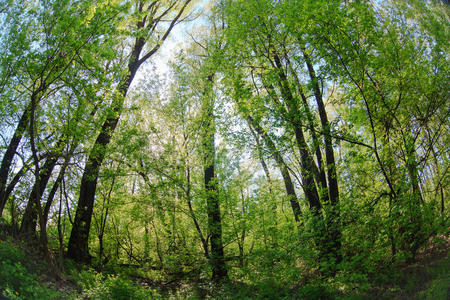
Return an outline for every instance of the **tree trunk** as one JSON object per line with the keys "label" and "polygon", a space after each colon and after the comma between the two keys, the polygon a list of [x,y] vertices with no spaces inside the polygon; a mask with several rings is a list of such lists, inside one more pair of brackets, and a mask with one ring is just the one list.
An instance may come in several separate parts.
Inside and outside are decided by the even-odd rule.
{"label": "tree trunk", "polygon": [[[136,73],[141,65],[158,51],[162,44],[167,38],[173,28],[178,22],[181,16],[191,0],[185,0],[182,6],[170,23],[162,37],[158,39],[158,43],[149,51],[140,57],[146,43],[146,39],[142,36],[136,37],[129,59],[127,69],[127,74],[119,83],[118,88],[118,92],[113,100],[112,111],[103,124],[99,134],[89,154],[81,181],[80,190],[80,195],[78,203],[74,222],[68,245],[68,256],[73,259],[82,262],[90,261],[90,257],[88,249],[88,241],[92,216],[99,171],[106,153],[105,151],[111,139],[120,117],[126,95]],[[137,29],[154,28],[164,15],[170,12],[171,6],[160,17],[153,15],[145,15],[137,24]],[[138,8],[142,13],[143,4]]]}
{"label": "tree trunk", "polygon": [[207,86],[205,93],[202,107],[204,120],[203,135],[203,149],[204,171],[204,180],[206,192],[206,197],[208,221],[208,225],[211,248],[210,259],[212,267],[212,280],[216,282],[222,281],[228,278],[227,270],[225,264],[222,240],[222,229],[217,180],[215,176],[215,124],[213,112],[214,102],[211,93],[213,76],[209,75],[207,79]]}
{"label": "tree trunk", "polygon": [[303,184],[303,189],[310,206],[310,208],[315,216],[319,218],[321,217],[320,210],[322,206],[321,205],[318,191],[315,182],[315,178],[319,183],[320,179],[320,174],[319,170],[315,164],[313,159],[309,152],[308,146],[305,140],[303,129],[303,125],[301,120],[301,116],[297,104],[289,87],[289,83],[280,60],[276,53],[274,56],[274,66],[277,70],[279,79],[278,82],[282,96],[289,110],[284,113],[286,118],[292,126],[299,150],[301,165],[301,173]]}
{"label": "tree trunk", "polygon": [[419,184],[418,171],[418,164],[416,160],[416,153],[414,140],[412,136],[408,136],[405,143],[406,153],[406,168],[408,172],[410,179],[412,190],[412,195],[409,202],[410,210],[410,226],[413,227],[409,229],[411,238],[408,242],[409,251],[411,255],[411,259],[415,259],[416,253],[419,248],[425,242],[424,233],[422,230],[422,215],[421,205],[422,195]]}
{"label": "tree trunk", "polygon": [[[59,157],[56,151],[49,155],[44,164],[42,168],[40,168],[39,180],[36,180],[34,184],[25,210],[20,229],[20,235],[24,237],[34,237],[36,233],[36,227],[38,216],[38,212],[37,208],[40,201],[45,190],[54,168],[55,167]],[[60,145],[55,146],[56,149],[60,148]],[[62,142],[61,138],[58,142]]]}
{"label": "tree trunk", "polygon": [[[314,160],[310,153],[303,131],[302,117],[298,105],[297,101],[292,93],[288,79],[284,71],[283,66],[278,55],[274,52],[274,60],[273,65],[276,69],[278,73],[278,83],[282,97],[287,107],[287,112],[285,111],[286,120],[291,124],[293,129],[300,155],[301,174],[304,192],[309,204],[313,217],[313,225],[316,245],[319,251],[320,259],[324,261],[331,261],[332,268],[324,271],[333,276],[335,272],[335,264],[341,261],[340,250],[340,233],[336,219],[337,211],[334,205],[329,205],[330,199],[329,192],[326,191],[327,186],[323,186],[326,190],[322,192],[323,181],[321,181],[320,170],[315,164]],[[331,176],[331,180],[336,180],[336,189],[332,192],[337,194],[337,180],[336,176]],[[334,165],[328,167],[328,174],[332,174]],[[326,220],[324,217],[322,210],[322,202],[325,206]],[[327,164],[330,157],[330,153],[326,148]],[[330,142],[332,137],[328,136]]]}
{"label": "tree trunk", "polygon": [[[20,180],[26,173],[29,169],[30,167],[27,162],[25,164],[15,175],[8,185],[6,189],[5,195],[4,196],[7,200],[12,193],[15,187]],[[6,200],[5,203],[6,205]]]}
{"label": "tree trunk", "polygon": [[65,171],[67,167],[68,161],[66,161],[65,165],[62,167],[57,178],[54,183],[51,189],[46,202],[43,213],[44,222],[47,223],[48,217],[53,200],[56,193],[59,188],[62,181],[64,177]]}
{"label": "tree trunk", "polygon": [[15,154],[18,146],[21,140],[26,129],[30,119],[31,102],[25,109],[18,123],[13,136],[8,146],[1,163],[0,170],[0,216],[1,216],[7,200],[6,195],[6,187],[8,176],[13,160]]}
{"label": "tree trunk", "polygon": [[283,158],[278,150],[277,150],[275,145],[271,138],[267,135],[259,125],[252,117],[248,116],[247,119],[249,126],[255,130],[261,137],[271,153],[279,168],[284,181],[286,192],[288,196],[294,216],[296,222],[301,223],[302,214],[301,210],[295,190],[295,188],[290,175],[286,164]]}
{"label": "tree trunk", "polygon": [[110,142],[115,129],[119,120],[125,98],[129,87],[136,73],[139,66],[136,61],[129,64],[129,75],[119,84],[119,94],[114,101],[112,115],[106,119],[101,128],[100,132],[88,157],[81,181],[80,188],[80,194],[73,226],[69,240],[68,249],[68,256],[73,259],[80,262],[90,262],[90,257],[88,247],[88,240],[92,216],[99,171],[106,154],[106,148]]}
{"label": "tree trunk", "polygon": [[[260,160],[261,165],[266,176],[268,183],[268,187],[270,195],[272,215],[271,220],[275,223],[269,227],[269,232],[271,239],[271,246],[273,249],[278,247],[277,236],[278,232],[277,231],[278,224],[277,219],[277,203],[274,198],[275,196],[273,190],[273,184],[269,170],[264,158],[262,149],[262,145],[260,143],[258,135],[255,133],[253,128],[249,125],[250,129],[254,137],[257,144],[258,155]],[[297,201],[298,203],[298,198]]]}
{"label": "tree trunk", "polygon": [[329,204],[325,205],[327,223],[328,241],[329,253],[333,255],[337,263],[342,262],[341,245],[340,216],[339,199],[339,191],[338,187],[336,166],[333,147],[332,145],[331,130],[323,100],[323,96],[319,86],[319,80],[316,75],[313,65],[308,55],[303,50],[303,54],[306,62],[312,85],[320,117],[324,141],[325,146],[325,150],[328,185],[327,189],[329,201]]}
{"label": "tree trunk", "polygon": [[188,204],[190,215],[193,221],[203,247],[205,258],[209,259],[210,258],[209,254],[208,243],[207,238],[205,238],[199,224],[194,212],[192,205],[191,192],[190,166],[187,166],[187,170],[186,174],[187,184],[186,196]]}

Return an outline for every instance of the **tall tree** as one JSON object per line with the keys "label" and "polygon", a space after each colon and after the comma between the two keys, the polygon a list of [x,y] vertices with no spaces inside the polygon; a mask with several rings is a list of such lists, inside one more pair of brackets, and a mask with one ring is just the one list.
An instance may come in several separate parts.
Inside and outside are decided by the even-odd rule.
{"label": "tall tree", "polygon": [[[6,68],[10,69],[15,65],[15,74],[10,78],[24,88],[15,91],[16,100],[23,103],[21,116],[13,132],[11,139],[8,144],[0,166],[0,216],[6,203],[6,186],[16,151],[24,136],[30,120],[31,105],[35,102],[37,109],[54,100],[54,95],[68,86],[69,79],[76,81],[78,70],[70,68],[77,61],[84,65],[81,69],[89,65],[85,61],[95,56],[87,48],[91,50],[98,45],[101,36],[108,32],[108,23],[117,16],[120,11],[120,7],[106,7],[102,11],[98,10],[88,1],[82,1],[76,6],[72,6],[69,2],[62,1],[45,1],[35,7],[31,4],[28,10],[24,8],[22,12],[18,14],[14,7],[11,8],[11,18],[14,25],[10,31],[12,42],[9,47],[16,47],[23,50],[23,54],[19,55],[20,60],[5,59],[5,63],[9,63]],[[19,24],[24,32],[32,32],[31,37],[27,38],[21,35],[16,35]],[[93,12],[83,17],[72,12],[77,9],[82,9]],[[7,53],[7,57],[19,53],[15,52]],[[42,46],[40,48],[32,46],[38,43]],[[3,96],[13,96],[7,94]],[[36,122],[40,121],[36,117]]]}
{"label": "tall tree", "polygon": [[[316,237],[315,240],[322,259],[332,261],[330,271],[335,272],[334,266],[342,260],[341,243],[338,178],[331,133],[331,126],[328,118],[323,95],[324,76],[317,74],[315,63],[311,56],[315,49],[309,44],[305,43],[291,28],[293,20],[301,22],[301,18],[288,19],[284,13],[289,7],[290,3],[274,3],[270,1],[224,1],[221,12],[224,16],[225,28],[225,39],[228,45],[225,54],[230,65],[227,70],[230,76],[246,82],[242,84],[247,92],[237,92],[237,101],[250,101],[254,97],[258,98],[253,103],[264,101],[264,105],[256,104],[246,109],[250,111],[266,111],[263,115],[270,127],[271,123],[280,128],[288,140],[290,134],[299,154],[300,172],[304,194],[313,217],[312,223]],[[247,77],[240,78],[232,74],[239,68]],[[309,102],[310,95],[316,100],[315,105]],[[255,29],[258,34],[251,34],[249,28]],[[316,125],[316,118],[320,120],[320,125]],[[238,84],[234,84],[234,88],[240,88]],[[323,143],[318,139],[323,135]],[[325,162],[321,153],[325,152]]]}
{"label": "tall tree", "polygon": [[[141,1],[136,2],[133,8],[137,21],[132,20],[134,41],[131,48],[126,68],[114,94],[113,102],[111,107],[111,111],[102,125],[98,136],[88,156],[81,181],[80,190],[80,194],[73,226],[68,245],[68,256],[78,261],[90,261],[88,245],[88,241],[99,171],[106,154],[106,148],[110,142],[120,117],[127,93],[134,78],[141,65],[156,53],[167,38],[176,24],[182,20],[182,17],[191,0],[179,1],[174,0],[167,3],[160,1],[155,1],[151,2]],[[159,32],[161,24],[167,18],[171,18],[169,26],[163,30],[162,35],[157,38],[155,44],[151,45],[151,42]],[[150,50],[145,50],[146,45]]]}
{"label": "tall tree", "polygon": [[208,230],[210,239],[211,249],[210,257],[212,268],[212,278],[216,283],[228,278],[224,257],[224,253],[222,239],[222,228],[218,184],[215,172],[215,137],[214,102],[212,90],[213,86],[213,74],[207,74],[205,80],[204,97],[201,108],[203,120],[202,133],[203,154],[204,182],[206,193],[206,197],[208,220]]}
{"label": "tall tree", "polygon": [[[329,14],[331,22],[323,22],[316,30],[311,32],[311,41],[325,59],[328,67],[342,84],[350,84],[354,92],[352,97],[346,100],[357,105],[367,116],[364,126],[368,141],[388,190],[390,200],[389,211],[394,225],[400,234],[396,242],[409,258],[414,258],[416,251],[427,240],[430,229],[423,220],[425,211],[423,189],[420,185],[420,176],[423,172],[420,162],[424,165],[428,163],[431,145],[427,139],[426,129],[432,124],[440,131],[447,114],[443,109],[449,92],[444,88],[446,80],[443,76],[448,70],[444,49],[448,49],[448,43],[441,34],[429,35],[430,25],[442,17],[440,4],[413,2],[411,6],[407,5],[402,1],[392,1],[374,8],[366,3],[356,2]],[[351,34],[343,34],[348,26],[352,27]],[[423,36],[428,42],[419,42],[416,37]],[[352,19],[351,25],[341,21]],[[448,27],[448,22],[442,22],[442,26]],[[403,208],[409,213],[403,217]],[[419,13],[427,17],[414,17]],[[311,16],[312,22],[316,18]]]}

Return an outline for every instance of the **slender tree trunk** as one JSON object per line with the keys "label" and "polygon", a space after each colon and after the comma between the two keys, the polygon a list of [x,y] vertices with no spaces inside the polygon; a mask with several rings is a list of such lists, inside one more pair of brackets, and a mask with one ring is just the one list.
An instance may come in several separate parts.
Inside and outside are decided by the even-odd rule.
{"label": "slender tree trunk", "polygon": [[[334,264],[341,261],[340,250],[340,231],[336,231],[335,221],[337,212],[334,207],[328,204],[330,201],[329,192],[326,191],[327,186],[321,181],[320,170],[315,164],[314,160],[310,153],[303,131],[303,125],[298,104],[291,90],[290,85],[282,64],[278,55],[274,53],[273,67],[278,71],[278,84],[284,101],[287,107],[286,117],[287,121],[291,124],[293,129],[300,155],[300,169],[303,185],[304,192],[309,204],[313,217],[313,225],[315,237],[315,242],[320,254],[320,259],[324,261],[329,261],[331,255],[333,267],[325,272],[334,275],[335,271]],[[326,219],[324,218],[322,210],[322,202],[326,205],[325,209]],[[334,177],[335,181],[338,178]],[[331,234],[329,229],[332,229]]]}
{"label": "slender tree trunk", "polygon": [[312,139],[313,152],[315,152],[319,173],[318,181],[321,185],[322,188],[326,188],[327,184],[323,161],[322,154],[320,147],[320,143],[318,135],[315,129],[313,115],[309,106],[306,95],[304,93],[302,85],[298,76],[291,64],[290,60],[286,57],[290,70],[291,68],[291,73],[294,78],[297,85],[298,94],[299,94],[302,101],[303,107],[306,114],[307,119],[308,123],[308,128],[310,132]]}
{"label": "slender tree trunk", "polygon": [[12,193],[14,189],[17,184],[30,168],[30,167],[27,162],[15,175],[8,185],[6,189],[5,195],[4,196],[7,200]]}
{"label": "slender tree trunk", "polygon": [[[58,236],[59,248],[59,265],[60,269],[64,272],[64,232],[62,228],[61,219],[62,211],[63,207],[62,202],[62,193],[61,191],[60,196],[57,225]],[[46,223],[47,217],[44,216]],[[54,195],[50,198],[53,199]],[[56,187],[55,192],[55,194],[57,189]],[[48,217],[48,212],[47,215]]]}
{"label": "slender tree trunk", "polygon": [[299,150],[301,165],[301,173],[303,184],[303,189],[310,206],[310,208],[316,217],[321,218],[321,214],[320,210],[322,206],[320,202],[319,193],[315,182],[315,178],[319,183],[320,174],[319,170],[315,164],[313,159],[309,152],[308,146],[305,140],[303,130],[303,126],[300,113],[296,102],[290,89],[288,81],[279,57],[277,54],[274,54],[274,66],[277,70],[279,79],[278,82],[282,96],[289,110],[285,112],[287,119],[292,125]]}
{"label": "slender tree trunk", "polygon": [[[269,192],[271,197],[270,196],[271,201],[272,217],[271,219],[274,223],[269,229],[271,240],[271,244],[272,248],[276,248],[278,244],[277,239],[277,229],[278,225],[277,218],[277,203],[274,198],[275,196],[273,190],[273,184],[269,170],[264,158],[262,150],[262,146],[260,143],[258,135],[255,133],[253,128],[249,125],[250,129],[255,139],[257,144],[258,154],[260,161],[262,167],[266,176],[268,183]],[[297,201],[298,203],[298,198]]]}
{"label": "slender tree trunk", "polygon": [[326,164],[328,184],[327,191],[328,192],[329,204],[325,206],[326,212],[329,249],[328,251],[335,257],[336,263],[342,262],[341,245],[340,214],[339,201],[339,193],[337,177],[337,173],[333,147],[332,145],[331,130],[323,100],[323,96],[319,86],[319,80],[316,75],[313,65],[308,55],[303,50],[303,53],[307,66],[313,88],[315,98],[318,109],[321,122],[325,148]]}
{"label": "slender tree trunk", "polygon": [[[185,0],[174,18],[173,17],[163,35],[155,46],[141,57],[141,54],[147,42],[143,36],[136,37],[129,59],[127,69],[127,75],[119,82],[118,91],[113,100],[112,111],[103,124],[99,134],[89,154],[81,181],[80,190],[80,194],[75,217],[68,245],[68,256],[71,258],[81,262],[86,262],[90,261],[88,242],[89,235],[99,171],[104,159],[106,153],[106,149],[109,144],[120,117],[125,99],[129,88],[140,66],[147,60],[156,53],[163,43],[167,38],[189,4],[192,0]],[[137,24],[137,29],[141,30],[148,29],[153,29],[161,19],[172,10],[173,6],[164,11],[160,17],[151,14],[152,10],[149,10],[150,15],[145,15]],[[138,10],[142,13],[143,7],[143,1],[139,6]],[[158,3],[154,1],[157,10]],[[154,8],[153,3],[150,8]]]}
{"label": "slender tree trunk", "polygon": [[440,167],[438,161],[436,151],[435,152],[433,145],[431,151],[432,151],[434,164],[436,169],[437,183],[435,186],[435,188],[437,194],[439,189],[440,199],[440,213],[442,217],[444,215],[445,207],[445,203],[444,190],[443,185],[441,181],[442,180],[441,177]]}
{"label": "slender tree trunk", "polygon": [[[394,261],[397,253],[396,247],[396,243],[394,235],[394,227],[391,221],[390,224],[388,228],[388,233],[391,246],[391,250],[392,262]],[[393,202],[392,195],[389,195],[389,207],[388,218],[391,219],[392,217],[392,206]]]}
{"label": "slender tree trunk", "polygon": [[[34,184],[25,210],[20,229],[20,234],[24,237],[31,237],[35,236],[36,232],[36,228],[38,216],[37,208],[40,203],[41,199],[46,187],[58,160],[59,156],[56,152],[52,152],[54,153],[49,154],[42,168],[40,168],[39,180],[36,180]],[[60,145],[54,148],[58,149]]]}
{"label": "slender tree trunk", "polygon": [[213,76],[209,75],[207,79],[207,86],[205,93],[202,107],[204,120],[203,131],[203,149],[204,171],[204,181],[206,192],[206,196],[208,220],[208,225],[211,248],[210,259],[212,267],[212,277],[213,281],[218,282],[222,281],[228,278],[224,257],[224,251],[222,241],[222,228],[217,179],[215,175],[215,124],[213,111],[214,103],[211,93]]}
{"label": "slender tree trunk", "polygon": [[52,204],[57,191],[59,188],[64,177],[65,172],[69,161],[68,162],[68,158],[65,163],[62,167],[59,173],[57,178],[54,183],[47,198],[47,200],[44,208],[43,215],[45,223],[47,223],[48,217],[50,210]]}
{"label": "slender tree trunk", "polygon": [[408,174],[410,178],[412,190],[412,197],[410,197],[409,205],[410,207],[410,225],[413,227],[408,230],[411,237],[408,241],[408,245],[412,260],[415,259],[416,253],[420,246],[425,242],[424,233],[422,230],[422,215],[421,204],[422,196],[419,184],[418,171],[418,165],[416,159],[415,148],[415,144],[412,137],[408,137],[406,140],[406,167]]}
{"label": "slender tree trunk", "polygon": [[0,170],[0,216],[1,216],[7,200],[6,195],[6,187],[8,176],[13,160],[15,154],[18,146],[29,123],[30,118],[31,106],[31,102],[25,109],[17,125],[13,136],[8,146],[1,163]]}
{"label": "slender tree trunk", "polygon": [[[40,185],[40,170],[39,161],[36,144],[35,143],[35,131],[38,131],[35,127],[36,122],[35,117],[35,112],[37,107],[38,99],[37,95],[34,92],[31,98],[31,102],[29,122],[30,143],[32,155],[34,161],[35,171],[35,179],[37,183],[35,192],[36,194],[36,199],[40,193],[39,189]],[[41,252],[45,258],[51,269],[56,276],[60,278],[60,273],[54,264],[53,260],[50,254],[48,247],[48,241],[46,225],[43,218],[43,213],[42,208],[39,200],[37,203],[37,209],[39,218],[40,232],[40,248]]]}
{"label": "slender tree trunk", "polygon": [[191,194],[191,185],[190,172],[190,168],[191,167],[187,166],[187,171],[186,175],[187,179],[187,185],[186,196],[188,204],[189,211],[194,223],[196,229],[202,244],[203,249],[205,257],[205,258],[209,259],[210,257],[209,255],[208,242],[207,238],[205,238],[199,224],[194,212],[192,205]]}
{"label": "slender tree trunk", "polygon": [[103,233],[99,233],[101,234],[98,234],[99,246],[99,258],[101,262],[102,260],[104,250],[103,241]]}
{"label": "slender tree trunk", "polygon": [[252,117],[248,115],[247,119],[249,126],[255,130],[261,137],[268,148],[277,164],[283,178],[284,183],[285,187],[291,206],[294,216],[296,222],[301,223],[302,214],[301,210],[295,190],[295,188],[290,175],[286,164],[283,158],[272,140]]}
{"label": "slender tree trunk", "polygon": [[[43,167],[41,169],[40,179],[39,182],[40,186],[38,188],[36,181],[33,187],[33,191],[39,190],[39,194],[34,192],[31,193],[23,216],[21,228],[21,234],[25,236],[35,236],[37,220],[37,212],[36,207],[37,201],[40,201],[55,167],[61,155],[63,148],[68,141],[68,137],[67,133],[63,133],[49,152]],[[76,136],[74,141],[71,145],[59,174],[51,190],[43,212],[44,222],[47,223],[48,215],[52,202],[60,183],[62,180],[70,159],[75,149],[79,145],[81,138]],[[81,114],[80,113],[82,105],[79,105],[73,119],[68,122],[76,125],[79,123]],[[97,110],[97,104],[90,113],[90,116],[94,116]],[[40,197],[37,200],[36,195]]]}
{"label": "slender tree trunk", "polygon": [[[238,240],[239,256],[240,266],[242,269],[245,265],[245,251],[244,251],[246,232],[245,211],[245,198],[243,189],[241,186],[241,192],[242,206],[241,211],[242,209],[242,214],[241,218],[243,218],[243,224],[240,224],[240,227],[242,227],[240,239]],[[265,234],[264,235],[264,243],[266,244],[265,238]],[[265,228],[264,227],[264,232],[265,232]]]}
{"label": "slender tree trunk", "polygon": [[129,87],[137,71],[139,65],[135,61],[129,64],[129,74],[120,85],[119,90],[119,94],[114,101],[112,114],[106,119],[101,128],[100,132],[88,157],[81,181],[80,188],[80,194],[73,226],[68,245],[68,256],[71,258],[81,262],[90,262],[90,257],[88,247],[88,241],[96,190],[100,168],[106,154],[106,148],[110,142],[115,129],[119,120],[125,98]]}
{"label": "slender tree trunk", "polygon": [[146,259],[148,259],[150,255],[150,249],[149,232],[147,219],[145,224],[144,241],[144,255]]}

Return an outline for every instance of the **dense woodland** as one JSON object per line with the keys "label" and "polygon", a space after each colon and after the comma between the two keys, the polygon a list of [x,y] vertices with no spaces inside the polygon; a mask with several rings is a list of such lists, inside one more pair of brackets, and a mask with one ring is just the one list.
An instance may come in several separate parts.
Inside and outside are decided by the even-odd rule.
{"label": "dense woodland", "polygon": [[[302,0],[225,0],[197,2],[193,0],[1,0],[0,5],[0,239],[0,294],[11,299],[64,298],[62,293],[31,283],[37,277],[26,277],[26,257],[37,255],[49,276],[76,286],[68,297],[100,299],[203,298],[328,299],[373,293],[373,282],[390,280],[388,268],[417,262],[426,249],[449,244],[449,151],[450,75],[449,70],[450,8],[445,1],[407,0],[374,1]],[[431,287],[448,293],[448,270]],[[169,70],[163,74],[156,68],[166,58]],[[177,35],[180,43],[166,44]],[[168,292],[159,288],[174,285]]]}

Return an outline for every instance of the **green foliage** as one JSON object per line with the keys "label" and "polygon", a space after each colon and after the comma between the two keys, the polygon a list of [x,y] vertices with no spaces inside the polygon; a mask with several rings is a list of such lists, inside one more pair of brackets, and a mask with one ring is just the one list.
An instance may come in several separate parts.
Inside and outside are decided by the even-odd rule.
{"label": "green foliage", "polygon": [[316,285],[312,284],[300,288],[295,294],[295,297],[299,299],[318,299],[334,299],[335,297],[335,291],[330,288],[330,286],[324,284],[320,284]]}
{"label": "green foliage", "polygon": [[426,290],[419,292],[419,299],[434,300],[444,300],[448,299],[448,283],[450,279],[448,275],[447,277],[442,278],[438,278],[432,281],[430,285]]}
{"label": "green foliage", "polygon": [[39,282],[36,279],[36,269],[33,269],[33,264],[25,253],[12,243],[0,241],[0,293],[9,299],[61,299],[61,294],[53,289],[41,286]]}
{"label": "green foliage", "polygon": [[159,298],[159,294],[154,290],[141,286],[134,282],[120,275],[108,275],[89,269],[85,269],[78,271],[75,269],[71,269],[71,275],[72,279],[79,284],[82,290],[81,295],[76,295],[75,298],[85,298],[102,300],[115,299],[120,300],[133,299],[137,300],[144,299],[152,299]]}
{"label": "green foliage", "polygon": [[427,271],[434,279],[430,282],[428,287],[424,290],[419,292],[419,299],[425,299],[429,300],[433,299],[440,300],[448,299],[449,288],[450,276],[450,258],[447,252],[447,257],[442,260],[438,263],[434,265],[427,267]]}
{"label": "green foliage", "polygon": [[337,290],[330,286],[322,283],[312,283],[300,287],[291,285],[281,285],[269,279],[256,283],[251,283],[247,284],[236,282],[230,282],[219,286],[212,284],[198,284],[189,296],[189,299],[202,299],[206,298],[219,299],[237,299],[241,300],[260,299],[306,299],[310,300],[329,299],[336,299],[340,294]]}
{"label": "green foliage", "polygon": [[[410,0],[374,1],[303,0],[295,1],[246,0],[219,0],[207,25],[192,35],[193,43],[175,57],[166,81],[154,68],[142,69],[141,81],[123,99],[116,91],[127,84],[126,69],[133,41],[140,56],[163,43],[167,23],[184,1],[57,0],[27,1],[5,0],[0,5],[0,132],[5,132],[0,147],[2,156],[17,123],[17,115],[24,111],[33,95],[37,98],[35,130],[38,156],[44,163],[53,152],[57,159],[44,195],[48,195],[63,165],[67,163],[48,221],[49,247],[64,252],[75,215],[75,202],[80,196],[80,173],[87,156],[101,156],[100,172],[93,175],[96,191],[88,246],[94,257],[92,266],[105,273],[67,266],[73,281],[80,285],[82,293],[73,297],[99,299],[152,299],[160,295],[127,278],[148,278],[160,282],[182,282],[192,286],[179,297],[230,299],[305,299],[362,298],[380,291],[388,298],[400,294],[417,295],[423,269],[404,276],[398,271],[402,263],[416,259],[427,244],[446,246],[449,233],[448,196],[450,183],[448,146],[450,142],[448,120],[449,36],[448,7],[437,1]],[[7,243],[0,243],[0,292],[13,299],[58,297],[51,290],[41,287],[33,274],[37,272],[24,253]],[[35,175],[28,169],[11,194],[0,222],[0,239],[17,227]],[[444,297],[448,273],[436,267],[423,273],[430,282],[418,295],[426,299]],[[230,282],[221,286],[211,283],[211,242],[223,249]],[[29,166],[29,135],[25,128],[6,182],[10,184],[20,165]],[[90,149],[107,117],[119,118],[117,129],[104,131],[111,143]],[[337,215],[333,214],[324,184],[338,180]],[[214,167],[214,191],[205,191],[204,165]],[[316,211],[306,194],[307,188],[317,188],[320,202]],[[321,93],[329,125],[323,125],[316,93]],[[298,222],[293,218],[292,201],[295,197],[301,211]],[[222,222],[210,227],[213,209]],[[321,181],[313,166],[322,167],[325,179]],[[216,200],[219,208],[208,209],[207,199]],[[220,226],[223,238],[211,240]],[[292,177],[292,188],[287,187],[286,175]],[[332,153],[335,164],[326,162]],[[311,156],[310,166],[302,159]],[[311,185],[304,180],[313,174]],[[305,143],[297,142],[301,132]],[[329,137],[331,152],[325,145]]]}

